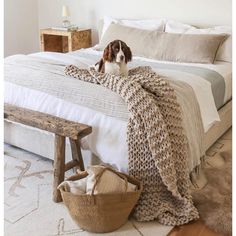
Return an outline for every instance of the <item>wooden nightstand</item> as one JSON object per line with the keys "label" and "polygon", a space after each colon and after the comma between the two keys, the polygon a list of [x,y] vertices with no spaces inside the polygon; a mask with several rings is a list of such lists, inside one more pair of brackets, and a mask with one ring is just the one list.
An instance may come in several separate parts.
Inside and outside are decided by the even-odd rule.
{"label": "wooden nightstand", "polygon": [[91,47],[91,29],[80,29],[73,31],[68,31],[49,29],[42,29],[41,31],[40,29],[41,46],[41,50],[43,51],[64,52],[62,53],[69,52],[83,48]]}

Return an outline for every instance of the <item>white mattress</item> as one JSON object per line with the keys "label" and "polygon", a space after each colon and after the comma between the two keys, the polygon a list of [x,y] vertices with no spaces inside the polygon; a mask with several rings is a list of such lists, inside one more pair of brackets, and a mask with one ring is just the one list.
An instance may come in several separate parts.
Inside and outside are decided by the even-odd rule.
{"label": "white mattress", "polygon": [[[82,148],[90,150],[104,162],[110,164],[119,170],[125,172],[128,170],[128,148],[126,142],[126,130],[127,122],[108,116],[88,108],[74,104],[45,93],[17,85],[5,81],[5,102],[17,105],[23,107],[44,112],[71,120],[87,124],[93,126],[93,134],[83,139]],[[215,106],[213,96],[211,92],[211,87],[209,82],[200,78],[193,81],[187,78],[191,78],[190,74],[179,74],[175,72],[173,75],[176,79],[184,80],[192,86],[198,100],[203,120],[205,132],[216,122],[220,120]],[[225,80],[225,102],[231,98],[232,94],[231,92],[232,80],[231,63],[218,62],[214,65],[202,64],[191,64],[191,66],[200,66],[209,68],[215,70],[223,76]],[[69,54],[49,53],[41,53],[33,54],[36,56],[50,58],[68,63],[76,63],[77,51]],[[92,49],[86,49],[87,52],[97,54],[102,54],[98,52]],[[90,65],[94,63],[87,59],[87,64]],[[144,60],[149,60],[144,58],[138,58]],[[172,76],[173,71],[168,75]]]}

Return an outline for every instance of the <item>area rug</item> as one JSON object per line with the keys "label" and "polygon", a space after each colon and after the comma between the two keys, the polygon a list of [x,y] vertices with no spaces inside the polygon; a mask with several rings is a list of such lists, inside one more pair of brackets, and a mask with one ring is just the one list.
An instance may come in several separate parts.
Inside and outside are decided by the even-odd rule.
{"label": "area rug", "polygon": [[[52,161],[44,159],[41,157],[6,144],[4,156],[5,168],[4,180],[5,188],[4,211],[5,217],[4,226],[5,236],[23,236],[27,235],[34,236],[51,236],[68,235],[89,236],[98,234],[89,233],[79,228],[70,217],[63,203],[54,203],[52,200]],[[194,201],[205,224],[217,232],[227,235],[231,235],[232,227],[232,201],[231,180],[232,136],[232,131],[230,130],[215,143],[207,152],[207,159],[204,166],[204,169],[208,179],[208,184],[202,189],[193,193]],[[129,236],[134,235],[149,236],[165,236],[173,228],[161,225],[156,222],[142,223],[131,220],[118,230],[105,235],[119,236],[122,235]]]}
{"label": "area rug", "polygon": [[206,186],[202,189],[193,193],[194,202],[199,211],[200,216],[206,225],[210,228],[219,233],[226,235],[232,235],[232,129],[224,135],[209,149],[207,153],[207,157],[204,166],[204,171],[206,175],[208,182]]}
{"label": "area rug", "polygon": [[[52,168],[52,161],[44,159],[41,157],[14,147],[5,144],[4,160],[5,164],[4,183],[5,184],[4,197],[4,226],[5,236],[51,236],[74,235],[83,236],[102,235],[100,234],[89,233],[79,228],[72,220],[63,203],[54,203],[52,200],[52,179],[53,175]],[[122,227],[116,231],[106,234],[109,236],[119,236],[123,235],[128,236],[134,236],[138,235],[145,236],[166,236],[173,227],[161,225],[155,221],[146,223],[142,223],[130,220]]]}

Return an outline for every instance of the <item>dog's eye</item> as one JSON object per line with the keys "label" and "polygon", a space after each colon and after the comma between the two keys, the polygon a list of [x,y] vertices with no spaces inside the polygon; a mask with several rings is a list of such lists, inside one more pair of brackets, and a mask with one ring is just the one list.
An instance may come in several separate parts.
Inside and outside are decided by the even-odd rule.
{"label": "dog's eye", "polygon": [[119,49],[118,48],[115,49],[118,53]]}

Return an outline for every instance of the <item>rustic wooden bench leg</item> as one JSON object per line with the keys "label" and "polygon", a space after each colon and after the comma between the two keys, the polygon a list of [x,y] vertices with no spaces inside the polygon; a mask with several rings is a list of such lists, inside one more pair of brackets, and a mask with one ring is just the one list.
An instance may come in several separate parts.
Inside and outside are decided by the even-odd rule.
{"label": "rustic wooden bench leg", "polygon": [[79,140],[73,140],[71,137],[70,139],[70,143],[71,147],[72,157],[73,160],[78,162],[79,168],[82,172],[83,171],[85,170],[84,165],[83,159],[82,156],[80,144]]}
{"label": "rustic wooden bench leg", "polygon": [[64,181],[65,171],[65,137],[56,134],[55,136],[54,151],[54,171],[53,190],[53,201],[56,202],[61,202],[62,200],[62,198],[59,190],[57,190],[58,185],[62,182]]}

